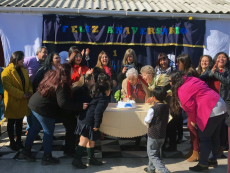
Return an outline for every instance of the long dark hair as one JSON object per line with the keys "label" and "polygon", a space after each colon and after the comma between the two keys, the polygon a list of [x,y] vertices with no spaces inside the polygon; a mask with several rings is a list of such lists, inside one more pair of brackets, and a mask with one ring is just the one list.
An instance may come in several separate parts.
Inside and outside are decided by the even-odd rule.
{"label": "long dark hair", "polygon": [[185,76],[184,72],[179,70],[175,70],[177,71],[172,71],[170,74],[172,84],[171,88],[172,92],[172,96],[170,104],[170,110],[173,114],[177,114],[177,115],[181,113],[180,111],[181,109],[179,102],[178,92],[178,88],[183,85],[184,81],[183,76]]}
{"label": "long dark hair", "polygon": [[60,55],[56,52],[51,52],[47,57],[44,62],[43,65],[45,67],[49,70],[53,69],[52,68],[52,64],[54,55],[58,55],[58,56]]}
{"label": "long dark hair", "polygon": [[83,58],[80,51],[78,49],[74,49],[76,50],[73,50],[72,54],[74,51],[76,53],[74,57],[73,59],[72,57],[72,61],[71,59],[70,63],[72,67],[75,63],[76,54],[77,56],[79,53],[82,58],[82,60],[80,64],[78,65],[84,66],[84,63]]}
{"label": "long dark hair", "polygon": [[228,70],[230,70],[230,64],[228,55],[224,52],[220,52],[216,54],[213,60],[215,65],[217,59],[220,54],[224,54],[227,60],[227,62],[224,68]]}
{"label": "long dark hair", "polygon": [[202,72],[201,61],[203,57],[208,57],[209,61],[208,71],[209,70],[211,70],[214,64],[213,65],[213,60],[211,56],[207,55],[202,55],[200,58],[197,71],[200,76]]}
{"label": "long dark hair", "polygon": [[10,62],[8,63],[13,63],[15,67],[16,65],[17,67],[18,61],[19,61],[23,59],[24,57],[24,52],[20,51],[17,51],[13,52],[13,53],[10,58]]}
{"label": "long dark hair", "polygon": [[156,62],[156,67],[161,68],[160,63],[161,60],[166,59],[168,60],[168,66],[169,68],[170,61],[167,55],[168,54],[162,53],[161,52],[158,56],[158,58]]}
{"label": "long dark hair", "polygon": [[192,63],[190,56],[187,54],[182,54],[178,56],[177,59],[178,64],[179,62],[180,61],[183,65],[184,67],[183,72],[188,76],[199,77],[199,76]]}
{"label": "long dark hair", "polygon": [[38,89],[39,92],[40,90],[40,95],[43,97],[54,97],[58,86],[60,85],[62,86],[66,84],[70,89],[71,78],[70,74],[71,70],[71,66],[69,64],[65,63],[66,64],[60,64],[58,69],[53,70],[49,70],[45,75],[43,79],[40,83]]}
{"label": "long dark hair", "polygon": [[106,82],[104,81],[102,82],[98,82],[91,86],[90,91],[90,96],[93,98],[97,97],[100,93],[105,93],[105,91],[109,90],[111,87],[109,83],[110,82]]}

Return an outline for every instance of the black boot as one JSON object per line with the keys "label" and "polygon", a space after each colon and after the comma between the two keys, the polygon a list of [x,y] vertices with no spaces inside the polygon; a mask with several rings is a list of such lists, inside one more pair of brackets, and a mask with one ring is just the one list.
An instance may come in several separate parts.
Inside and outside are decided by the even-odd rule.
{"label": "black boot", "polygon": [[216,168],[218,166],[218,162],[216,161],[214,161],[208,160],[208,167],[211,167]]}
{"label": "black boot", "polygon": [[72,163],[72,165],[78,168],[82,169],[86,169],[87,167],[87,166],[83,164],[81,160],[85,147],[78,145],[76,150],[75,151],[75,157]]}
{"label": "black boot", "polygon": [[17,145],[15,141],[11,141],[13,142],[10,142],[10,148],[15,151],[18,151],[19,150]]}
{"label": "black boot", "polygon": [[190,172],[191,171],[198,172],[209,172],[208,166],[203,166],[199,164],[193,167],[189,167]]}
{"label": "black boot", "polygon": [[16,143],[19,150],[22,149],[24,149],[24,145],[22,144],[21,140],[17,140]]}
{"label": "black boot", "polygon": [[36,161],[36,157],[32,155],[31,151],[31,147],[25,146],[25,148],[21,151],[19,155],[19,159],[25,159],[31,162],[35,162]]}
{"label": "black boot", "polygon": [[50,153],[44,153],[42,160],[42,165],[55,165],[60,163],[60,161],[56,158],[52,157],[52,154]]}
{"label": "black boot", "polygon": [[72,165],[80,169],[86,169],[87,167],[87,166],[83,164],[81,159],[79,159],[75,158],[72,163]]}
{"label": "black boot", "polygon": [[97,160],[94,156],[94,148],[86,148],[88,156],[87,161],[88,165],[92,165],[101,166],[103,163],[102,162]]}

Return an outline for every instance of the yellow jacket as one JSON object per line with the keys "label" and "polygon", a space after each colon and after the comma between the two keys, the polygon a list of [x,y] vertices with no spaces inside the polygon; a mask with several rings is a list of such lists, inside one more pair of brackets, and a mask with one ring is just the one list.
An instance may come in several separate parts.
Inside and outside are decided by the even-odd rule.
{"label": "yellow jacket", "polygon": [[12,62],[3,71],[1,75],[2,82],[4,93],[4,117],[12,119],[20,119],[30,114],[30,110],[28,106],[28,103],[29,99],[24,99],[22,94],[33,93],[32,84],[31,84],[27,70],[23,67],[20,67],[25,79],[25,93],[23,90],[23,86],[20,78]]}

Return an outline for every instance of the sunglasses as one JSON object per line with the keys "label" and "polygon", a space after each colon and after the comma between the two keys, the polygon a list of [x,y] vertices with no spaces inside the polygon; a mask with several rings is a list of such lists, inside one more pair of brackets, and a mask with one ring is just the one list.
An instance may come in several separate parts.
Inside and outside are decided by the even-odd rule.
{"label": "sunglasses", "polygon": [[169,80],[169,82],[172,82],[172,80]]}

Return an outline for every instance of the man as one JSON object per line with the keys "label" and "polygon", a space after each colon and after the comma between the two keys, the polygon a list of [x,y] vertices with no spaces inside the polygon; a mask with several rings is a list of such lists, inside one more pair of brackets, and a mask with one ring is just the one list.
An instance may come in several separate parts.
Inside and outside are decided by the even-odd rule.
{"label": "man", "polygon": [[37,52],[35,58],[34,56],[32,57],[26,57],[24,60],[23,66],[26,68],[29,74],[29,75],[31,82],[32,83],[36,74],[38,70],[41,66],[41,65],[44,61],[48,55],[48,51],[46,47],[44,46],[40,46],[42,47],[38,47]]}
{"label": "man", "polygon": [[[32,83],[34,79],[37,72],[46,58],[47,58],[48,54],[48,51],[46,47],[45,46],[41,46],[37,48],[36,56],[30,57],[28,57],[24,58],[24,61],[23,66],[27,69],[31,83]],[[26,131],[27,129],[26,135],[28,131],[30,126],[31,126],[32,120],[31,115],[27,116],[27,126]]]}

